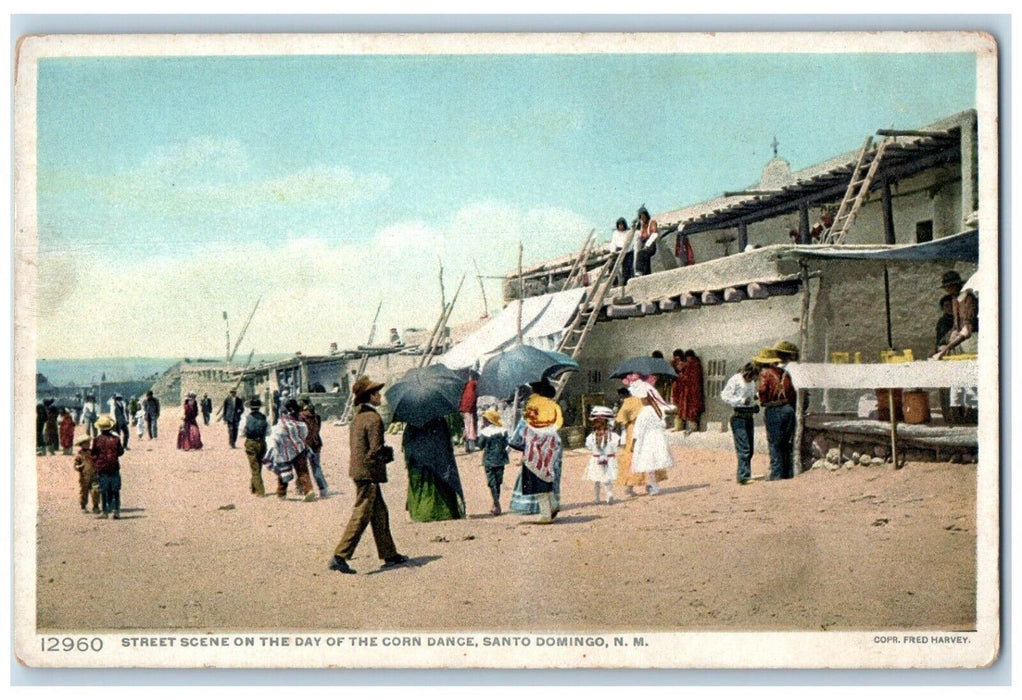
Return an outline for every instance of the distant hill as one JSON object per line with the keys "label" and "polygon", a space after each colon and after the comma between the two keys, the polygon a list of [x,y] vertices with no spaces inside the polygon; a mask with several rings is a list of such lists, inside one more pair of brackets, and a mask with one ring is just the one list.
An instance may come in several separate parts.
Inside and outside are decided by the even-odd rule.
{"label": "distant hill", "polygon": [[[104,375],[106,382],[124,382],[156,379],[174,364],[180,361],[184,358],[164,358],[131,357],[125,358],[53,359],[37,359],[36,371],[44,375],[51,385],[61,387],[70,385],[87,386],[98,383]],[[254,355],[252,362],[277,360],[289,356],[286,354]],[[221,358],[202,358],[215,362]],[[247,359],[247,355],[239,360],[241,364]],[[188,358],[194,361],[200,358]]]}

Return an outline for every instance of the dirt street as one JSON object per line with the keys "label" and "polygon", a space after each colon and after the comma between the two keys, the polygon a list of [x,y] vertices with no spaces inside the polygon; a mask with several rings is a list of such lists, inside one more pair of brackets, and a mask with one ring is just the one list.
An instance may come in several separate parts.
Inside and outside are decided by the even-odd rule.
{"label": "dirt street", "polygon": [[[176,420],[165,414],[158,441],[138,440],[134,433],[122,462],[122,520],[102,520],[80,511],[71,456],[38,457],[38,625],[41,630],[343,629],[348,630],[843,630],[907,628],[974,629],[976,613],[976,465],[910,463],[898,472],[887,466],[809,472],[789,481],[738,485],[727,435],[670,436],[677,465],[657,497],[641,495],[609,505],[593,503],[592,484],[581,480],[586,454],[566,452],[562,483],[563,510],[554,525],[542,526],[514,513],[492,518],[480,454],[457,454],[470,517],[460,521],[412,524],[405,513],[406,478],[397,436],[387,436],[399,454],[384,489],[398,550],[412,558],[411,565],[382,572],[368,530],[351,564],[359,573],[352,577],[329,571],[326,565],[350,513],[354,490],[347,476],[347,428],[324,424],[323,464],[333,495],[310,503],[299,501],[293,484],[287,501],[250,496],[248,466],[242,449],[230,450],[222,423],[202,427],[205,450],[185,453],[175,449]],[[517,469],[513,464],[506,472],[503,505],[506,510]],[[755,475],[766,473],[767,457],[761,452],[754,459]]]}

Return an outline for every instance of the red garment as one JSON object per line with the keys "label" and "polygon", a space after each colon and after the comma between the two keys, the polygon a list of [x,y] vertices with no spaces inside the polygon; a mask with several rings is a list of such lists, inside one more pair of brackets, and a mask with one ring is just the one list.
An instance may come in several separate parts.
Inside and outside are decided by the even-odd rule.
{"label": "red garment", "polygon": [[[695,422],[705,410],[703,383],[703,373],[701,363],[697,358],[687,358],[679,374],[679,379],[676,383],[680,384],[679,394],[675,403],[678,407],[678,414],[682,419]],[[675,394],[672,390],[672,400]]]}
{"label": "red garment", "polygon": [[459,406],[459,412],[464,413],[471,412],[475,412],[477,400],[477,380],[474,378],[470,378],[467,383],[463,392]]}
{"label": "red garment", "polygon": [[676,372],[676,378],[672,380],[671,389],[671,401],[676,408],[680,409],[683,404],[683,388],[685,383],[686,365],[684,361],[673,356],[671,363]]}
{"label": "red garment", "polygon": [[299,415],[299,419],[306,424],[308,428],[308,432],[305,439],[305,444],[313,450],[318,452],[323,444],[322,440],[320,436],[321,422],[320,417],[312,411],[308,410],[303,410]]}
{"label": "red garment", "polygon": [[61,448],[67,450],[73,447],[75,423],[70,414],[65,414],[59,424],[59,440]]}
{"label": "red garment", "polygon": [[202,449],[203,445],[200,430],[197,424],[197,417],[199,409],[197,401],[193,398],[187,398],[183,407],[184,419],[179,429],[177,444],[177,448],[185,451]]}
{"label": "red garment", "polygon": [[689,266],[694,264],[694,252],[690,242],[688,236],[683,234],[679,234],[676,239],[675,256],[681,262],[683,266]]}
{"label": "red garment", "polygon": [[119,472],[119,456],[125,453],[119,437],[109,432],[102,432],[92,441],[92,453],[97,474]]}
{"label": "red garment", "polygon": [[796,403],[796,394],[789,375],[781,368],[774,366],[768,366],[761,369],[758,386],[758,395],[759,401],[762,406],[776,405],[780,402],[787,403],[794,407]]}

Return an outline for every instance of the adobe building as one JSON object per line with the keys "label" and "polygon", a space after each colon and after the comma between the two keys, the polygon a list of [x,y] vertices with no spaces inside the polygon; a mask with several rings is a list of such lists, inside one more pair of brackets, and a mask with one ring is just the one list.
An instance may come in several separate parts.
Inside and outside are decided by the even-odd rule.
{"label": "adobe building", "polygon": [[[933,354],[943,271],[955,269],[967,280],[978,263],[978,236],[973,222],[978,205],[976,112],[967,111],[913,131],[879,131],[875,142],[800,171],[792,171],[786,161],[776,157],[765,166],[760,181],[700,203],[654,215],[661,233],[651,275],[630,279],[623,291],[619,286],[601,302],[598,317],[576,357],[581,367],[565,385],[562,404],[567,414],[583,394],[602,392],[612,398],[620,384],[607,376],[622,359],[659,350],[669,359],[674,348],[693,349],[703,362],[707,410],[703,421],[725,424],[730,411],[718,397],[724,382],[763,347],[785,339],[802,347],[802,362],[825,363],[842,353],[859,354],[863,362],[879,362],[881,350],[911,351],[916,360]],[[878,160],[851,227],[842,241],[825,241],[829,223],[845,197],[861,158]],[[560,291],[580,254],[550,261],[523,271],[525,297]],[[810,411],[835,413],[855,412],[860,392],[835,390],[810,393]],[[585,266],[593,276],[610,254],[605,244],[588,255]],[[682,266],[674,255],[679,239],[687,239],[694,253],[695,264]],[[518,298],[518,275],[506,277],[505,301]],[[862,259],[841,257],[858,250]]]}

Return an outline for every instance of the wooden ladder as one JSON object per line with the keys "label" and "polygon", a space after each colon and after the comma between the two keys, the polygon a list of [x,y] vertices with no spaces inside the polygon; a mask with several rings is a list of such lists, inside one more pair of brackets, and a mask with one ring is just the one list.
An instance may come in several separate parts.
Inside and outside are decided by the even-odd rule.
{"label": "wooden ladder", "polygon": [[885,149],[891,140],[886,137],[873,149],[873,137],[869,136],[866,140],[860,152],[845,194],[829,230],[823,238],[822,243],[839,245],[843,243],[846,236],[853,224],[856,216],[867,196],[880,165]]}
{"label": "wooden ladder", "polygon": [[587,264],[595,244],[595,228],[590,233],[585,242],[562,287],[562,290],[576,288],[585,277]]}
{"label": "wooden ladder", "polygon": [[[612,254],[600,268],[593,283],[587,287],[572,322],[558,346],[557,350],[577,360],[590,331],[599,315],[603,302],[614,283],[626,252],[630,250],[636,232],[634,228],[629,234],[624,246],[616,254]],[[569,379],[566,373],[553,382],[556,390],[554,400],[559,400]]]}

